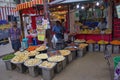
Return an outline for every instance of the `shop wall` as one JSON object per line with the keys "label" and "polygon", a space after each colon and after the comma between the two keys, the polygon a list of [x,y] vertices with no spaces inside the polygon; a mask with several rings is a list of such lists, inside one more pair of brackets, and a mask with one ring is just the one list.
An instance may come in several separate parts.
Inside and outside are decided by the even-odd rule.
{"label": "shop wall", "polygon": [[69,13],[70,21],[70,33],[73,33],[74,31],[75,18],[75,17],[74,13],[75,14],[74,10],[70,10],[70,15]]}

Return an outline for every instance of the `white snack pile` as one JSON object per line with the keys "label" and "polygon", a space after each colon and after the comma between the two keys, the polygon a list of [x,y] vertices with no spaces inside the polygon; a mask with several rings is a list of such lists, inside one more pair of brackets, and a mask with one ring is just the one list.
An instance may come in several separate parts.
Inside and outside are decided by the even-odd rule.
{"label": "white snack pile", "polygon": [[47,46],[43,45],[39,47],[35,50],[38,51],[42,51],[46,49],[46,47]]}
{"label": "white snack pile", "polygon": [[70,53],[70,51],[68,50],[59,50],[60,54],[63,56],[69,55]]}
{"label": "white snack pile", "polygon": [[39,66],[47,68],[52,68],[55,64],[56,63],[47,62],[49,61],[45,61],[43,62],[39,65]]}
{"label": "white snack pile", "polygon": [[36,55],[35,58],[42,59],[47,59],[48,57],[48,55],[44,53],[42,54]]}
{"label": "white snack pile", "polygon": [[27,57],[25,54],[18,54],[20,55],[16,55],[11,61],[11,62],[16,63],[21,63],[28,59],[28,55]]}
{"label": "white snack pile", "polygon": [[64,60],[66,58],[61,55],[56,55],[54,56],[50,57],[49,56],[48,61],[53,62],[59,62]]}
{"label": "white snack pile", "polygon": [[39,54],[39,52],[38,52],[34,50],[35,51],[32,51],[25,53],[25,55],[30,56],[34,56]]}
{"label": "white snack pile", "polygon": [[39,64],[40,62],[41,64],[41,60],[39,59],[30,59],[26,60],[24,64],[27,66],[35,66]]}

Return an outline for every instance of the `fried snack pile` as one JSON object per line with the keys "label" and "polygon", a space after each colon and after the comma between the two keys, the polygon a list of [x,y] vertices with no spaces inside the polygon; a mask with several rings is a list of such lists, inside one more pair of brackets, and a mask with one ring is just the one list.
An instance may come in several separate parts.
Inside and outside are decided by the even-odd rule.
{"label": "fried snack pile", "polygon": [[47,62],[49,61],[45,61],[43,62],[39,65],[39,66],[47,68],[52,68],[55,64],[56,63]]}
{"label": "fried snack pile", "polygon": [[63,56],[69,55],[70,53],[70,51],[68,50],[59,50],[60,54]]}
{"label": "fried snack pile", "polygon": [[48,55],[44,53],[42,54],[36,55],[35,58],[42,59],[47,59],[48,57]]}
{"label": "fried snack pile", "polygon": [[47,46],[43,45],[39,47],[35,50],[38,51],[42,51],[46,49],[46,47]]}
{"label": "fried snack pile", "polygon": [[28,55],[27,57],[25,54],[18,54],[20,55],[16,55],[11,61],[11,62],[16,63],[21,63],[28,59]]}
{"label": "fried snack pile", "polygon": [[66,58],[60,55],[56,55],[54,56],[50,57],[49,56],[48,61],[53,62],[59,62],[64,60]]}
{"label": "fried snack pile", "polygon": [[39,59],[28,59],[27,62],[26,60],[24,64],[27,66],[35,66],[41,63],[41,60]]}

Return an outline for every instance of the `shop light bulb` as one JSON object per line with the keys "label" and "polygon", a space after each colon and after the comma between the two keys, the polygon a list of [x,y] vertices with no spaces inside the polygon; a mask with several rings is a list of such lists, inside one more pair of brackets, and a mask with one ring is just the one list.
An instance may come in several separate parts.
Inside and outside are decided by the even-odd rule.
{"label": "shop light bulb", "polygon": [[79,8],[81,6],[78,5],[75,7]]}
{"label": "shop light bulb", "polygon": [[81,9],[85,9],[84,5],[83,7],[82,5]]}
{"label": "shop light bulb", "polygon": [[96,5],[99,6],[100,4],[101,3],[97,2]]}

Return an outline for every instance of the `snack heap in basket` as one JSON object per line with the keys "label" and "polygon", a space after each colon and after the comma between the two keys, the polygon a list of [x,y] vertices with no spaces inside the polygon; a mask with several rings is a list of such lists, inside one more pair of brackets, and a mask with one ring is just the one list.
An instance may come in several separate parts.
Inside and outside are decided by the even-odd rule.
{"label": "snack heap in basket", "polygon": [[21,54],[19,55],[24,54],[28,53],[28,51],[22,51],[24,52],[18,51],[13,54],[17,55]]}
{"label": "snack heap in basket", "polygon": [[4,60],[10,60],[16,55],[12,54],[9,54],[5,56],[1,59]]}
{"label": "snack heap in basket", "polygon": [[79,48],[82,49],[88,46],[88,44],[82,43],[83,44],[79,44]]}
{"label": "snack heap in basket", "polygon": [[47,59],[48,57],[49,56],[45,53],[41,54],[39,54],[35,56],[35,58],[42,59]]}
{"label": "snack heap in basket", "polygon": [[114,40],[110,42],[110,44],[115,45],[120,45],[120,41],[118,40]]}
{"label": "snack heap in basket", "polygon": [[77,39],[73,42],[80,43],[86,42],[86,40],[82,39]]}
{"label": "snack heap in basket", "polygon": [[39,46],[41,47],[36,48],[36,51],[42,51],[46,49],[47,47],[44,45]]}
{"label": "snack heap in basket", "polygon": [[59,62],[64,60],[66,58],[60,55],[56,55],[54,56],[50,57],[49,56],[48,61],[53,62]]}
{"label": "snack heap in basket", "polygon": [[24,54],[20,54],[18,55],[17,55],[14,57],[13,58],[11,61],[13,63],[21,63],[28,59],[28,58],[29,57]]}
{"label": "snack heap in basket", "polygon": [[69,55],[70,53],[70,51],[68,50],[59,50],[60,54],[63,56]]}
{"label": "snack heap in basket", "polygon": [[102,40],[98,41],[98,44],[108,44],[110,42],[107,41]]}
{"label": "snack heap in basket", "polygon": [[93,44],[97,42],[91,39],[89,40],[87,40],[86,43],[91,44]]}
{"label": "snack heap in basket", "polygon": [[35,50],[33,51],[32,51],[25,53],[25,55],[30,56],[34,56],[40,53]]}
{"label": "snack heap in basket", "polygon": [[69,47],[64,48],[67,50],[73,51],[77,49],[77,47],[75,46],[71,46]]}
{"label": "snack heap in basket", "polygon": [[40,67],[51,68],[55,65],[55,63],[47,62],[49,61],[45,61],[43,62],[39,65]]}
{"label": "snack heap in basket", "polygon": [[39,59],[29,59],[27,60],[26,60],[24,64],[27,66],[35,66],[40,64],[41,62],[41,60]]}
{"label": "snack heap in basket", "polygon": [[27,52],[28,50],[29,52],[34,50],[39,46],[30,46],[27,48]]}

